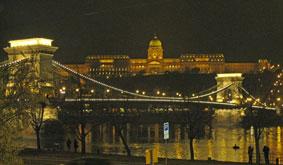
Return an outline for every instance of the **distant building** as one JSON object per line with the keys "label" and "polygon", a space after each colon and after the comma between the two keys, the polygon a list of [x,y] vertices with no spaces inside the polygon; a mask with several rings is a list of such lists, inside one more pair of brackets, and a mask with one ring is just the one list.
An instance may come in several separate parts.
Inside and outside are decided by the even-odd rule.
{"label": "distant building", "polygon": [[270,69],[270,63],[265,59],[260,59],[255,63],[229,63],[225,62],[225,58],[223,54],[183,54],[178,58],[164,58],[162,44],[155,34],[154,37],[149,43],[148,52],[147,58],[143,59],[132,59],[127,55],[93,55],[87,56],[85,60],[85,64],[75,65],[76,64],[65,65],[67,66],[76,69],[82,73],[90,75],[94,77],[100,77],[125,76],[129,76],[139,74],[151,75],[158,74],[163,74],[167,72],[187,72],[194,71],[200,73],[256,73],[264,69]]}
{"label": "distant building", "polygon": [[[265,59],[259,59],[258,62],[252,63],[227,63],[223,54],[183,54],[178,58],[164,58],[162,44],[155,34],[153,38],[149,43],[147,58],[141,59],[132,59],[127,55],[92,55],[85,57],[85,64],[66,64],[67,67],[84,74],[94,77],[132,76],[138,74],[150,75],[161,74],[168,72],[192,72],[205,74],[212,73],[256,73],[264,69],[270,69],[270,63]],[[49,54],[54,52],[57,48],[50,45],[52,40],[39,38],[31,39],[10,41],[12,47],[4,49],[8,54],[9,60],[21,58],[20,52],[25,54],[30,53],[31,47],[36,46],[36,50],[40,50],[41,55],[49,56]],[[68,74],[63,72],[62,72],[62,74]]]}

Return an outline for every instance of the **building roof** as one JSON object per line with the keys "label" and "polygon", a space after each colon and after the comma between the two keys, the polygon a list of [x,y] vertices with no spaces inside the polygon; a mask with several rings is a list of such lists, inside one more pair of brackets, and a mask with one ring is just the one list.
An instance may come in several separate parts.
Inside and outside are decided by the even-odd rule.
{"label": "building roof", "polygon": [[162,45],[161,41],[157,38],[156,34],[154,34],[154,38],[149,42],[149,47],[162,47]]}

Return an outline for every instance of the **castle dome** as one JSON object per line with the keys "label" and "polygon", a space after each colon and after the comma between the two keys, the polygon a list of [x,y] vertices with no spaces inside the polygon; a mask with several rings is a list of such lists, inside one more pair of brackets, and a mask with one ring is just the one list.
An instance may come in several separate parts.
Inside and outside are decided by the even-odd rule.
{"label": "castle dome", "polygon": [[162,47],[161,41],[157,38],[156,34],[155,34],[153,39],[149,42],[149,47]]}

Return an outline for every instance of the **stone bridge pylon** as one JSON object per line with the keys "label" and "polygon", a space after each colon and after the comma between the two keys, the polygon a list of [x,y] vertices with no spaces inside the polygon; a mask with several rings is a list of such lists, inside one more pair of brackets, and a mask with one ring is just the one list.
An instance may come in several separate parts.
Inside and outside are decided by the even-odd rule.
{"label": "stone bridge pylon", "polygon": [[217,90],[229,85],[229,84],[234,83],[230,87],[218,93],[217,92],[216,101],[219,102],[228,102],[238,104],[240,104],[243,97],[242,93],[240,92],[239,87],[242,87],[242,82],[244,78],[243,76],[242,78],[242,73],[222,73],[220,74],[216,74],[218,75],[214,78],[217,80]]}
{"label": "stone bridge pylon", "polygon": [[52,74],[50,74],[52,70],[52,59],[54,55],[54,54],[58,48],[53,46],[52,43],[53,40],[44,38],[29,38],[31,39],[27,39],[15,40],[9,41],[10,47],[3,48],[8,55],[8,61],[11,62],[24,59],[27,58],[31,58],[33,59],[33,63],[38,77],[52,78]]}

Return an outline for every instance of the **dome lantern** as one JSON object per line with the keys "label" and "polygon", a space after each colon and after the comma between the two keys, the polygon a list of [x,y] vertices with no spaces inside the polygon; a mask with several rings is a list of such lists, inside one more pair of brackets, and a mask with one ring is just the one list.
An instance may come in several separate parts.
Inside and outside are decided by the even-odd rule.
{"label": "dome lantern", "polygon": [[162,43],[161,42],[158,38],[156,34],[155,32],[154,37],[149,43],[149,47],[162,47]]}

